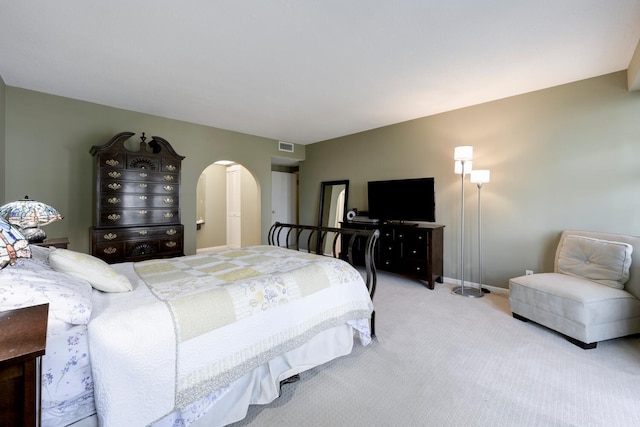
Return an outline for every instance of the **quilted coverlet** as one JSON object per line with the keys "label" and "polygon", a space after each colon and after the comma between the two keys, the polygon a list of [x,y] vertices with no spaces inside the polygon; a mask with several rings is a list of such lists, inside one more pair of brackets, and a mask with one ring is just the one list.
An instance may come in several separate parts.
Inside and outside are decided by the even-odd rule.
{"label": "quilted coverlet", "polygon": [[[141,296],[140,303],[102,304],[101,315],[90,323],[92,360],[96,385],[96,404],[101,422],[107,425],[117,425],[129,416],[143,424],[150,424],[221,389],[246,373],[276,356],[299,346],[321,331],[344,324],[352,325],[365,346],[370,340],[369,323],[361,321],[370,317],[373,306],[360,273],[344,261],[271,246],[256,246],[210,254],[135,263],[134,268],[141,280],[133,293]],[[145,402],[142,408],[135,386],[117,383],[126,376],[133,382],[145,384]],[[119,402],[131,401],[130,409],[110,401],[117,392]],[[118,339],[113,338],[114,330],[120,330],[128,324],[129,330]],[[122,362],[128,366],[126,374],[122,373]],[[147,363],[155,364],[151,370]]]}

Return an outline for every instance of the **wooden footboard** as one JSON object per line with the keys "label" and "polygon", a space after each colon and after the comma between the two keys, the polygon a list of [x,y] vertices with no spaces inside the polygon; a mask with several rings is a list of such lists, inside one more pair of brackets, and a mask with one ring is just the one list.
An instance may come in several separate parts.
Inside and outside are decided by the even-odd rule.
{"label": "wooden footboard", "polygon": [[[366,277],[365,282],[372,301],[375,293],[377,278],[374,257],[375,246],[380,233],[379,230],[371,230],[349,229],[280,223],[276,222],[271,227],[268,234],[268,244],[306,252],[329,256],[346,260],[349,264],[354,265],[353,250],[355,243],[360,246],[359,251],[364,252],[364,266],[366,270]],[[371,334],[375,337],[375,311],[371,318]]]}

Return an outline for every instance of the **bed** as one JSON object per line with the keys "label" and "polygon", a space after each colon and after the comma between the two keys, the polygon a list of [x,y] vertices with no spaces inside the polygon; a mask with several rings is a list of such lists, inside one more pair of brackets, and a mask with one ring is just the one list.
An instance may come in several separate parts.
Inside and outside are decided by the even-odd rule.
{"label": "bed", "polygon": [[[0,272],[0,311],[40,303],[50,303],[46,353],[42,361],[42,426],[66,426],[92,416],[99,425],[209,426],[226,425],[244,418],[249,405],[269,403],[279,395],[280,384],[301,372],[351,352],[354,341],[367,346],[374,335],[372,297],[375,290],[375,268],[370,255],[364,268],[356,269],[348,264],[353,244],[364,244],[372,253],[378,233],[274,223],[269,233],[269,244],[202,255],[109,265],[87,255],[60,249],[32,246],[33,257]],[[321,256],[306,248],[316,247],[317,240],[333,239],[333,256]]]}

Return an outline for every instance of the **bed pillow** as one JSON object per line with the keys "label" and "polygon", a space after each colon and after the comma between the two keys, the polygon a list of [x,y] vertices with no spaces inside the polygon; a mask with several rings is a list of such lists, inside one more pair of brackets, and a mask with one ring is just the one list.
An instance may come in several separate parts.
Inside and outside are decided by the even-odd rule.
{"label": "bed pillow", "polygon": [[574,235],[566,235],[563,240],[557,254],[556,267],[557,272],[583,278],[597,283],[618,289],[624,289],[624,284],[629,280],[629,271],[633,249],[632,245],[625,243]]}
{"label": "bed pillow", "polygon": [[54,269],[49,265],[48,261],[48,257],[50,252],[50,248],[34,245],[30,245],[31,252],[32,256],[28,261],[20,262],[16,263],[15,268],[29,270],[39,269],[50,270]]}
{"label": "bed pillow", "polygon": [[90,255],[65,249],[58,249],[52,248],[48,259],[50,265],[56,270],[77,277],[85,279],[96,289],[105,292],[127,292],[132,290],[132,286],[129,280],[125,276],[118,273],[108,264],[102,260]]}
{"label": "bed pillow", "polygon": [[24,307],[49,303],[49,313],[48,332],[59,329],[64,330],[67,324],[73,325],[88,324],[91,315],[92,305],[92,287],[87,281],[58,272],[41,263],[23,259],[21,263],[16,263],[16,268],[5,269],[0,272],[0,311],[4,311]]}

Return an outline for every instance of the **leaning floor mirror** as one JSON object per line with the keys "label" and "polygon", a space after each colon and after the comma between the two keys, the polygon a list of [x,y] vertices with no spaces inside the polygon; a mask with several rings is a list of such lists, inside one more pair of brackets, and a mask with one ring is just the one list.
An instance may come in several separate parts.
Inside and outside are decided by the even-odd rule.
{"label": "leaning floor mirror", "polygon": [[[348,199],[349,185],[349,180],[339,180],[335,181],[327,181],[321,182],[320,202],[319,221],[318,225],[322,227],[329,227],[340,228],[340,224],[346,217]],[[328,233],[322,245],[318,242],[317,253],[332,253],[332,244],[334,237],[333,233]],[[335,249],[339,252],[339,246]]]}

